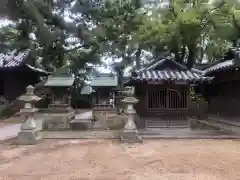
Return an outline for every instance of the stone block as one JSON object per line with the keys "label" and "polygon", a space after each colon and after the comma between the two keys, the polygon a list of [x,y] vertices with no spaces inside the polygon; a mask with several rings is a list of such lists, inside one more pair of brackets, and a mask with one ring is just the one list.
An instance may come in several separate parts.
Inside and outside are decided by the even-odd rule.
{"label": "stone block", "polygon": [[64,130],[69,129],[70,125],[69,127],[69,122],[74,118],[74,114],[70,113],[66,114],[67,113],[62,114],[58,113],[60,114],[53,114],[45,115],[45,118],[43,122],[43,129],[46,130]]}
{"label": "stone block", "polygon": [[50,106],[49,108],[45,109],[44,110],[45,113],[67,113],[75,111],[70,107],[59,106],[59,107]]}
{"label": "stone block", "polygon": [[43,141],[43,138],[41,134],[39,129],[36,129],[32,130],[22,130],[18,133],[17,142],[20,145],[33,145],[38,144],[42,139]]}

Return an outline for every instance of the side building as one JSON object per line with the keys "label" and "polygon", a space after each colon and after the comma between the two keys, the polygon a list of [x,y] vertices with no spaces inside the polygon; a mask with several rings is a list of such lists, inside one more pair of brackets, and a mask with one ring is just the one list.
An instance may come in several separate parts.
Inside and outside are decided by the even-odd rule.
{"label": "side building", "polygon": [[26,89],[27,86],[30,85],[34,86],[36,84],[41,81],[42,77],[46,77],[50,74],[44,70],[35,67],[31,65],[25,63],[25,59],[28,57],[29,51],[30,50],[27,50],[23,52],[19,52],[19,53],[15,50],[8,54],[1,54],[0,57],[0,93],[1,99],[3,99],[9,102],[13,101],[18,97],[24,93],[25,93]]}
{"label": "side building", "polygon": [[204,84],[199,87],[199,92],[201,92],[208,102],[208,113],[213,115],[224,116],[239,116],[240,114],[239,108],[240,104],[240,50],[236,49],[232,49],[234,56],[232,59],[227,59],[222,61],[218,61],[206,68],[200,71],[205,76],[210,76],[214,77],[213,81],[209,84]]}
{"label": "side building", "polygon": [[178,63],[170,58],[163,58],[158,61],[154,64],[137,72],[133,72],[131,78],[127,81],[126,85],[135,86],[135,94],[139,101],[136,105],[136,110],[139,117],[137,120],[137,124],[139,128],[152,128],[175,127],[188,127],[188,122],[187,117],[190,113],[191,108],[190,95],[190,85],[196,83],[202,83],[211,80],[212,78],[205,77],[197,73],[193,72],[189,70],[184,66]]}

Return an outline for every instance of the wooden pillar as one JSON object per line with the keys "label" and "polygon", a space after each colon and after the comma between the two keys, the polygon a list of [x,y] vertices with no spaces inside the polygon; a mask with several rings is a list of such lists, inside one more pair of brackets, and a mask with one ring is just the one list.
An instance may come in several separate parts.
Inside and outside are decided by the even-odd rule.
{"label": "wooden pillar", "polygon": [[148,106],[149,102],[149,89],[147,89],[145,93],[145,99],[144,97],[145,101],[145,111],[149,111],[148,110],[149,106],[148,108],[149,104]]}
{"label": "wooden pillar", "polygon": [[54,104],[55,100],[55,93],[53,89],[51,89],[52,93],[51,100],[51,104]]}
{"label": "wooden pillar", "polygon": [[166,108],[169,108],[169,91],[166,87]]}
{"label": "wooden pillar", "polygon": [[99,104],[99,96],[100,98],[99,92],[99,88],[96,92],[96,104]]}

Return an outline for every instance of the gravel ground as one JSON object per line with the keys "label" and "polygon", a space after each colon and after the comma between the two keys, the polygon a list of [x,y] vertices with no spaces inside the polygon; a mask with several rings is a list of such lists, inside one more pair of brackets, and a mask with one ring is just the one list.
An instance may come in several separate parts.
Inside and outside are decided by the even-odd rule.
{"label": "gravel ground", "polygon": [[0,122],[0,128],[5,127],[5,126],[10,125],[5,123]]}
{"label": "gravel ground", "polygon": [[41,144],[34,146],[17,147],[12,145],[4,144],[0,145],[0,180],[166,180],[236,180],[240,178],[240,144],[238,141],[222,140],[158,140],[146,141],[142,144],[133,145],[121,144],[119,142],[107,140],[44,140]]}

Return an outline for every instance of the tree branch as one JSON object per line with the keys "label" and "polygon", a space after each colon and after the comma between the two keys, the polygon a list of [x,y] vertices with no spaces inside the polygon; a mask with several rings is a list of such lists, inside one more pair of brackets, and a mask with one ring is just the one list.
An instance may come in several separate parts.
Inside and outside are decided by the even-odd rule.
{"label": "tree branch", "polygon": [[79,45],[81,46],[77,46],[73,48],[68,50],[64,50],[64,53],[69,53],[77,49],[84,47],[83,45]]}

